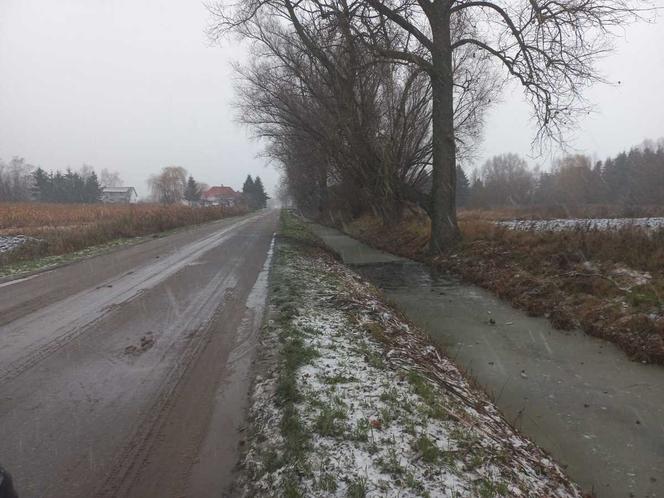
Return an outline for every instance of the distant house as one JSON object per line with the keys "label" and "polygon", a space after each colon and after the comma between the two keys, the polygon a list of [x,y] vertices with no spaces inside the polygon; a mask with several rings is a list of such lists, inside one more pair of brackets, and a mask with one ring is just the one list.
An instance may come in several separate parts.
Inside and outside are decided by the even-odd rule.
{"label": "distant house", "polygon": [[201,203],[208,205],[234,206],[238,204],[243,194],[235,191],[230,187],[221,185],[223,186],[214,186],[203,192],[201,196]]}
{"label": "distant house", "polygon": [[103,187],[102,190],[101,200],[105,203],[133,203],[137,202],[137,193],[134,187]]}

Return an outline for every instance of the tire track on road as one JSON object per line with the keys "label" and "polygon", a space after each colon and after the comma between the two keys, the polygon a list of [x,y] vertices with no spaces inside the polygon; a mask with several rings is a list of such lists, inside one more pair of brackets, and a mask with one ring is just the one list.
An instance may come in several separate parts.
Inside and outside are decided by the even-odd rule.
{"label": "tire track on road", "polygon": [[[88,330],[96,323],[118,309],[118,305],[128,302],[175,274],[210,250],[222,243],[238,228],[262,217],[258,215],[238,222],[228,227],[189,244],[163,259],[102,283],[96,287],[88,289],[0,327],[0,334],[4,343],[0,351],[0,384],[15,378],[36,365]],[[28,353],[21,353],[27,349]]]}
{"label": "tire track on road", "polygon": [[[134,488],[146,466],[150,464],[155,447],[160,441],[160,435],[168,432],[165,427],[169,421],[169,415],[178,401],[178,394],[185,379],[191,383],[190,373],[201,357],[211,353],[206,349],[216,340],[215,350],[226,339],[219,328],[221,324],[234,323],[239,317],[238,330],[230,345],[231,350],[225,362],[231,365],[247,358],[253,348],[263,308],[267,283],[267,268],[271,259],[271,245],[265,265],[254,284],[249,288],[238,289],[234,284],[232,294],[227,291],[232,287],[221,285],[200,305],[200,309],[183,311],[184,316],[199,315],[209,315],[209,319],[199,326],[198,333],[194,335],[184,351],[179,352],[179,359],[164,380],[154,401],[145,412],[123,450],[119,453],[104,482],[94,495],[103,498],[122,496],[137,496]],[[204,413],[213,399],[198,399],[200,411]],[[188,450],[197,449],[202,442],[193,435]],[[219,378],[208,378],[204,381],[213,387],[217,385]],[[169,488],[169,492],[163,492],[163,496],[180,496]],[[240,270],[237,263],[231,275]],[[216,358],[218,366],[222,362],[222,358]],[[177,484],[184,486],[184,479]],[[182,447],[180,453],[187,453]]]}

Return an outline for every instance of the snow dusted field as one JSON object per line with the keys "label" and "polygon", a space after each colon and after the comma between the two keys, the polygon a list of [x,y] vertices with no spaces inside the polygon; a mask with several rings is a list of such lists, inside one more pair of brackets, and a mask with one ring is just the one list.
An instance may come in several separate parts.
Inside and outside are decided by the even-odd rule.
{"label": "snow dusted field", "polygon": [[660,229],[664,229],[664,217],[655,217],[651,218],[625,218],[583,219],[574,218],[568,219],[534,220],[522,220],[500,221],[495,224],[513,230],[554,231],[572,230],[576,229],[605,231],[610,230],[618,230],[624,228],[637,228],[651,231]]}
{"label": "snow dusted field", "polygon": [[508,425],[485,394],[471,387],[457,368],[419,333],[382,302],[374,290],[349,269],[326,256],[304,254],[283,241],[278,243],[270,303],[273,316],[264,332],[257,377],[252,395],[248,451],[245,457],[244,496],[470,497],[485,496],[526,497],[580,497],[578,489],[546,454]]}
{"label": "snow dusted field", "polygon": [[0,236],[0,253],[8,252],[18,248],[22,245],[26,243],[31,238],[23,235],[11,236]]}

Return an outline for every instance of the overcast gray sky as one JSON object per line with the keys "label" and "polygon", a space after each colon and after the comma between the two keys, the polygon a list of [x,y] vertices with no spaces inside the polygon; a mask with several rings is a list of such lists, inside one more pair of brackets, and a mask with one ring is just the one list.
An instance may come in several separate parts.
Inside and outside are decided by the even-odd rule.
{"label": "overcast gray sky", "polygon": [[[569,138],[577,150],[603,159],[639,144],[647,138],[656,139],[664,136],[664,12],[660,12],[653,24],[640,23],[626,27],[623,36],[616,40],[614,52],[600,62],[598,66],[602,75],[613,83],[595,85],[585,93],[594,106],[596,111],[580,122],[578,132]],[[513,84],[508,87],[502,102],[489,112],[486,120],[485,137],[478,162],[483,162],[487,157],[504,152],[516,152],[529,157],[530,162],[548,166],[551,154],[534,158],[530,146],[534,133],[529,117],[529,110],[517,85]],[[656,0],[650,4],[664,9],[664,0]]]}
{"label": "overcast gray sky", "polygon": [[[0,157],[22,156],[32,163],[48,169],[78,168],[83,163],[119,171],[126,183],[137,187],[141,195],[146,193],[145,179],[166,165],[181,165],[202,182],[240,187],[247,173],[261,175],[271,190],[279,174],[264,159],[256,157],[261,147],[249,139],[248,132],[234,121],[231,61],[243,59],[245,51],[230,41],[222,47],[208,45],[204,32],[208,14],[199,0],[0,0]],[[582,122],[574,143],[579,150],[602,158],[640,143],[643,139],[664,136],[664,24],[661,18],[656,25],[639,24],[628,28],[615,53],[600,64],[605,76],[620,85],[594,87],[587,93],[599,111]],[[518,88],[512,87],[488,116],[485,139],[478,162],[496,153],[515,152],[528,156],[533,132]],[[547,157],[536,160],[545,164]]]}
{"label": "overcast gray sky", "polygon": [[247,131],[234,122],[231,61],[243,57],[237,46],[210,47],[204,32],[208,14],[200,0],[0,0],[0,157],[23,156],[32,163],[47,168],[79,167],[84,161],[97,169],[106,168],[118,170],[126,183],[137,187],[140,195],[146,193],[145,178],[166,165],[182,165],[200,181],[240,188],[247,173],[259,174],[271,187],[278,177],[273,168],[266,168],[264,159],[255,159],[260,147],[249,139]]}

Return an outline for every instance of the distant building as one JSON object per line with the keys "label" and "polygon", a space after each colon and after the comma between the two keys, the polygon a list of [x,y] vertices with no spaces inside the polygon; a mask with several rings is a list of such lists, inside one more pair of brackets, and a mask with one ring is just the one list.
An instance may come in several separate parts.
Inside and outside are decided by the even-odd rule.
{"label": "distant building", "polygon": [[214,186],[203,192],[201,196],[201,202],[206,205],[236,206],[242,198],[242,194],[235,191],[230,187],[221,185],[223,186]]}
{"label": "distant building", "polygon": [[134,187],[103,187],[102,190],[101,200],[105,203],[133,203],[137,202],[137,193]]}

